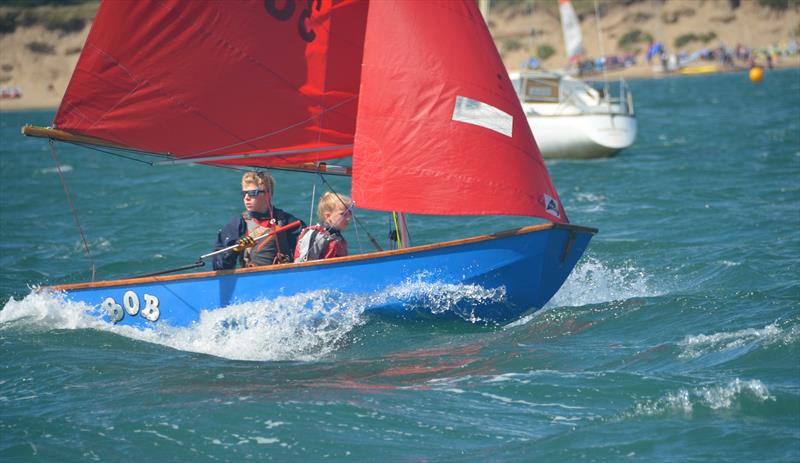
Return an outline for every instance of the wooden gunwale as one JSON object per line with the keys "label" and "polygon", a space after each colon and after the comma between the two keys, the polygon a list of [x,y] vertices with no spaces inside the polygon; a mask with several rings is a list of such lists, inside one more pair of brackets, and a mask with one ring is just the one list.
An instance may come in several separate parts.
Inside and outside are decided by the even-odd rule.
{"label": "wooden gunwale", "polygon": [[404,255],[412,253],[429,251],[444,248],[537,232],[555,228],[567,229],[579,232],[596,233],[598,229],[576,225],[549,222],[542,224],[532,225],[490,234],[449,241],[394,250],[382,251],[308,262],[282,264],[267,266],[226,270],[137,278],[57,285],[40,288],[60,291],[96,288],[124,285],[135,285],[212,277],[216,276],[235,275],[259,272],[269,272],[314,266],[322,266],[348,262],[353,262]]}

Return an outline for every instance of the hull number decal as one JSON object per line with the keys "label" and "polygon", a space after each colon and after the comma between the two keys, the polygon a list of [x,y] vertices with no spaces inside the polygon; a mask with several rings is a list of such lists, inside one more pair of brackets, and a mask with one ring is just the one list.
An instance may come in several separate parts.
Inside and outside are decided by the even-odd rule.
{"label": "hull number decal", "polygon": [[101,306],[109,316],[112,322],[116,324],[124,318],[126,313],[131,316],[135,316],[139,314],[144,318],[152,322],[157,321],[160,316],[159,299],[155,296],[148,294],[143,294],[143,308],[139,296],[134,292],[129,290],[125,292],[122,298],[122,306],[114,298],[110,297],[103,300]]}

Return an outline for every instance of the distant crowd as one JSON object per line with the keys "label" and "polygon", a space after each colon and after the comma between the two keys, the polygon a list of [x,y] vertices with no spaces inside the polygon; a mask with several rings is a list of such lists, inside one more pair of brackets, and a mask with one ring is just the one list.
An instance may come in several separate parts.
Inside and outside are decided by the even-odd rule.
{"label": "distant crowd", "polygon": [[[730,47],[721,42],[715,48],[704,47],[690,53],[686,52],[670,53],[661,41],[651,41],[645,53],[644,59],[652,68],[654,72],[665,72],[676,71],[697,62],[712,62],[728,68],[761,66],[771,68],[785,57],[794,56],[800,51],[796,40],[792,39],[782,44],[771,44],[767,47],[753,48],[740,44]],[[588,75],[632,67],[637,64],[637,56],[640,52],[605,56],[592,59],[588,58],[579,60],[574,65],[581,76]],[[524,68],[535,69],[540,68],[540,63],[535,57],[522,64]]]}
{"label": "distant crowd", "polygon": [[12,86],[2,85],[0,88],[0,98],[5,99],[10,99],[19,98],[23,95],[21,89],[17,86]]}

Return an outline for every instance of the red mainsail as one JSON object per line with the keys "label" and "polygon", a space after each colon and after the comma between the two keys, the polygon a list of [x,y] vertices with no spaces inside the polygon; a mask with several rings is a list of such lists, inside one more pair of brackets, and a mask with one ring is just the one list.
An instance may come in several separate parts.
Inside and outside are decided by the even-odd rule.
{"label": "red mainsail", "polygon": [[248,165],[272,165],[318,160],[317,150],[322,149],[326,158],[350,155],[353,138],[367,3],[350,1],[302,1],[286,0],[216,1],[212,0],[124,1],[103,1],[55,120],[56,127],[74,134],[91,136],[136,149],[189,158],[269,151],[305,151],[301,154],[246,161]]}
{"label": "red mainsail", "polygon": [[[165,1],[103,1],[54,123],[65,132],[97,138],[130,148],[209,163],[270,167],[353,155],[353,195],[359,207],[427,214],[468,215],[498,214],[536,216],[565,223],[567,219],[538,150],[516,94],[474,0],[378,1],[339,0]],[[242,158],[242,153],[269,153],[265,156]]]}

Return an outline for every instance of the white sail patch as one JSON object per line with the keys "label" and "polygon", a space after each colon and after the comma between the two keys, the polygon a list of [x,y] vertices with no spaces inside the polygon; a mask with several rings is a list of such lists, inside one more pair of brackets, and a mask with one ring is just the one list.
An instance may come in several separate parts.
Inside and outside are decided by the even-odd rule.
{"label": "white sail patch", "polygon": [[560,209],[557,202],[554,198],[549,195],[545,193],[543,194],[546,211],[551,214],[559,218],[560,218]]}
{"label": "white sail patch", "polygon": [[513,117],[509,114],[493,106],[476,100],[461,96],[457,96],[455,103],[452,120],[480,126],[497,132],[512,138],[513,121]]}

